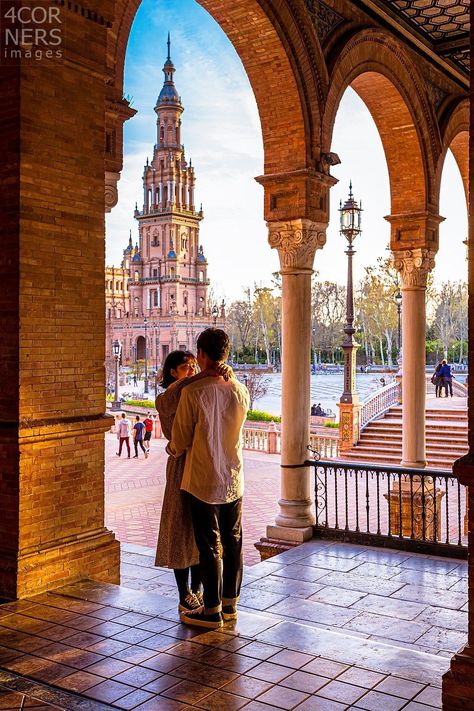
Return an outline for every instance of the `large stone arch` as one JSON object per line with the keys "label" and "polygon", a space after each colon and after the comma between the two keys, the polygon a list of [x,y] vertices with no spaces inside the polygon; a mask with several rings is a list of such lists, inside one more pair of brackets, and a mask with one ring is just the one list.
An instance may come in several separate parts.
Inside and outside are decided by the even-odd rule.
{"label": "large stone arch", "polygon": [[341,98],[348,86],[352,87],[365,103],[377,126],[384,148],[390,180],[392,215],[422,213],[430,210],[435,203],[436,191],[436,167],[441,148],[439,132],[425,89],[423,80],[407,52],[393,37],[378,29],[364,31],[350,38],[338,56],[331,73],[329,94],[322,126],[322,150],[330,150],[335,119]]}
{"label": "large stone arch", "polygon": [[457,103],[450,111],[442,128],[442,149],[438,160],[437,169],[437,180],[436,185],[438,200],[440,189],[443,168],[447,151],[451,149],[459,169],[463,183],[466,200],[468,203],[469,185],[469,101],[466,99]]}
{"label": "large stone arch", "polygon": [[[239,55],[252,87],[256,99],[261,122],[264,148],[264,174],[286,173],[316,166],[319,161],[321,109],[327,90],[328,83],[324,60],[314,29],[302,7],[289,9],[286,2],[279,3],[278,18],[269,3],[252,0],[198,0],[201,6],[209,12],[226,34]],[[117,0],[115,7],[115,20],[108,32],[107,61],[110,75],[110,93],[117,99],[122,96],[124,61],[132,22],[141,0]]]}

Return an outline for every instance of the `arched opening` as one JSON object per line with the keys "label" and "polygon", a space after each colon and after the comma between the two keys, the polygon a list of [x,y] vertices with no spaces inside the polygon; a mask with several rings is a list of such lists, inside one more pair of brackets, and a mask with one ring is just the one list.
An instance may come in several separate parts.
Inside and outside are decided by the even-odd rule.
{"label": "arched opening", "polygon": [[137,340],[136,341],[136,360],[139,361],[144,361],[145,359],[145,338],[142,336],[138,336]]}

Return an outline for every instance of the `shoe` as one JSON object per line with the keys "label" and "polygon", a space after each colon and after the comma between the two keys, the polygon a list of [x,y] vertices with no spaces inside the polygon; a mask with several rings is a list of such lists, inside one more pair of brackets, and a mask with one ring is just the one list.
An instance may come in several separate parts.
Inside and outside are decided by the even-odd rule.
{"label": "shoe", "polygon": [[193,593],[196,598],[201,606],[205,605],[204,604],[203,592],[200,590],[197,591]]}
{"label": "shoe", "polygon": [[145,459],[149,458],[148,457],[148,453],[146,450],[145,455]]}
{"label": "shoe", "polygon": [[138,458],[138,455],[134,455],[133,459],[134,458]]}
{"label": "shoe", "polygon": [[181,600],[178,607],[178,612],[189,612],[195,610],[201,609],[203,607],[203,603],[199,601],[195,594],[194,595],[191,591],[182,602]]}
{"label": "shoe", "polygon": [[218,612],[209,614],[204,611],[204,607],[197,610],[185,613],[181,613],[180,617],[182,623],[192,626],[203,627],[209,629],[217,629],[223,626],[223,620],[222,613]]}
{"label": "shoe", "polygon": [[120,457],[121,455],[118,453],[116,453],[116,456]]}
{"label": "shoe", "polygon": [[230,606],[223,606],[222,611],[224,621],[229,621],[238,619],[237,618],[237,611],[236,606],[232,605],[228,605]]}

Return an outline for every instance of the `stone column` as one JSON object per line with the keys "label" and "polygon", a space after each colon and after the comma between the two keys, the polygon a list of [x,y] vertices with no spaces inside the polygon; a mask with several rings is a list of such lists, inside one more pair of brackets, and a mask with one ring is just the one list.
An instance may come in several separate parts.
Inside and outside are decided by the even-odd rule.
{"label": "stone column", "polygon": [[279,501],[280,511],[276,518],[275,526],[268,526],[266,534],[269,538],[299,543],[311,537],[314,518],[311,510],[312,504],[310,485],[310,473],[308,467],[301,466],[308,458],[310,398],[311,312],[311,277],[315,251],[324,246],[326,238],[326,224],[313,222],[307,219],[268,223],[270,246],[278,250],[281,265],[282,285],[282,415],[281,438],[281,497]]}
{"label": "stone column", "polygon": [[426,326],[426,310],[425,299],[428,273],[434,268],[434,252],[423,247],[394,252],[394,264],[400,275],[403,299],[402,304],[402,322],[403,344],[402,399],[403,416],[402,435],[402,467],[422,468],[426,466],[425,420],[426,382],[425,374]]}

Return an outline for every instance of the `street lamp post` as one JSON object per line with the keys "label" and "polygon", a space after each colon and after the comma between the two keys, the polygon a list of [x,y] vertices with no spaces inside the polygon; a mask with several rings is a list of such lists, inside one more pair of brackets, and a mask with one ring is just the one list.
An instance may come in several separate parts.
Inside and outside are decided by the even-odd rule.
{"label": "street lamp post", "polygon": [[148,372],[147,365],[148,355],[147,332],[147,328],[148,320],[145,315],[144,322],[145,351],[144,356],[145,356],[144,361],[144,395],[148,395]]}
{"label": "street lamp post", "polygon": [[402,298],[402,294],[399,288],[398,288],[397,292],[394,297],[394,301],[395,301],[397,309],[398,325],[398,330],[397,341],[398,351],[397,360],[400,366],[400,359],[402,347],[401,332],[401,318]]}
{"label": "street lamp post", "polygon": [[213,323],[215,329],[216,325],[218,314],[218,308],[216,304],[214,304],[212,311]]}
{"label": "street lamp post", "polygon": [[347,239],[348,247],[345,253],[348,258],[347,287],[346,300],[346,323],[344,329],[345,336],[342,346],[344,357],[344,389],[339,403],[340,413],[340,450],[349,450],[358,439],[360,428],[359,420],[360,408],[358,396],[356,390],[356,354],[358,345],[354,337],[355,330],[354,325],[353,259],[355,252],[353,245],[354,240],[361,232],[361,216],[362,208],[353,197],[352,188],[352,183],[350,183],[349,197],[344,204],[340,203],[340,233]]}
{"label": "street lamp post", "polygon": [[115,340],[112,345],[113,354],[115,359],[115,398],[112,404],[111,411],[119,411],[121,408],[121,403],[119,399],[119,363],[121,352],[121,343],[117,340]]}

